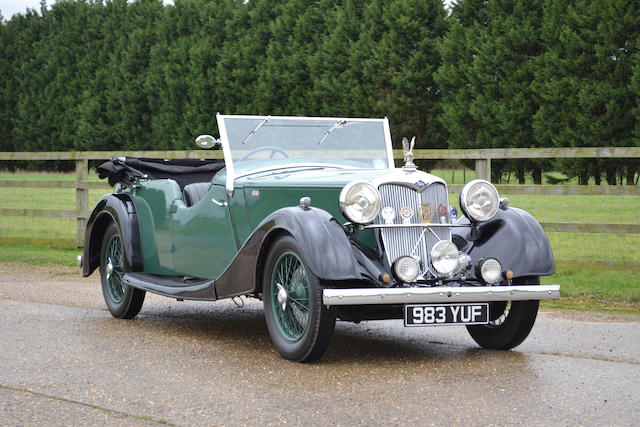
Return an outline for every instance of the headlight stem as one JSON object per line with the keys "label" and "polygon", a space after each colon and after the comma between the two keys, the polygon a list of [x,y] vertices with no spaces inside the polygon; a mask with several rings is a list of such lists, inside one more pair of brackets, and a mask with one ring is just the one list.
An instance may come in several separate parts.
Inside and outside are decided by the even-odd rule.
{"label": "headlight stem", "polygon": [[481,234],[478,229],[478,224],[472,221],[470,231],[470,235],[469,240],[471,241],[475,241],[479,239]]}

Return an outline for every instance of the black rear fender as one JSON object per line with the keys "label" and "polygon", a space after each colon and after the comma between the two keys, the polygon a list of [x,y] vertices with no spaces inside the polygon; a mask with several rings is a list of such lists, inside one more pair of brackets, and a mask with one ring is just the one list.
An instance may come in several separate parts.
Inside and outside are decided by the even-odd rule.
{"label": "black rear fender", "polygon": [[86,228],[83,258],[83,276],[87,278],[99,266],[102,241],[106,230],[110,223],[115,222],[120,230],[125,252],[125,272],[143,271],[143,262],[140,239],[139,225],[134,203],[128,195],[122,194],[110,194],[105,196],[99,201],[89,217]]}

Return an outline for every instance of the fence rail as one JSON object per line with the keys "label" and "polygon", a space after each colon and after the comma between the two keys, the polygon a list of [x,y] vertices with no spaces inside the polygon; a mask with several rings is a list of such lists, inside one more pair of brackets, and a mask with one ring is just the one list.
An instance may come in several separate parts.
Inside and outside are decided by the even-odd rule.
{"label": "fence rail", "polygon": [[[75,181],[44,181],[0,180],[0,187],[21,188],[67,188],[76,190],[76,210],[0,208],[0,215],[17,216],[75,218],[77,223],[77,246],[82,248],[86,221],[90,213],[88,203],[90,189],[110,189],[106,182],[88,182],[88,160],[106,160],[114,156],[199,159],[222,159],[222,151],[182,150],[178,151],[138,151],[120,152],[98,151],[72,152],[0,152],[0,161],[49,161],[54,160],[75,161]],[[491,160],[502,159],[579,158],[640,158],[640,147],[580,147],[576,148],[531,148],[463,150],[459,149],[423,149],[414,151],[415,159],[444,160],[475,160],[475,171],[478,178],[491,179]],[[579,186],[573,185],[496,185],[498,191],[503,194],[548,195],[603,195],[640,196],[640,186],[622,185]],[[602,224],[554,222],[541,224],[545,230],[553,232],[621,233],[640,234],[640,224]],[[615,270],[623,269],[627,270],[640,271],[640,262],[623,261],[559,260],[558,265],[563,268],[584,269]],[[455,194],[461,190],[463,184],[450,184],[449,191]],[[394,150],[394,158],[401,161],[404,153],[400,150]],[[34,239],[17,237],[9,239],[14,242],[23,241],[27,243]],[[68,244],[70,239],[61,239]],[[8,239],[0,238],[0,243]]]}

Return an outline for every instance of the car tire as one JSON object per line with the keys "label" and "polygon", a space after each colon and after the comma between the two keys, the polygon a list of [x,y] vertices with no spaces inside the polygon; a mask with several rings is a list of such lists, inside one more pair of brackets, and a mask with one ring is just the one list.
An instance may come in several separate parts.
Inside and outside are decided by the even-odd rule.
{"label": "car tire", "polygon": [[144,301],[145,295],[145,291],[134,288],[123,283],[123,279],[126,259],[121,235],[118,227],[115,223],[111,223],[108,227],[104,235],[101,247],[100,258],[100,272],[103,295],[107,306],[111,314],[116,318],[133,319],[140,311]]}
{"label": "car tire", "polygon": [[263,278],[263,295],[265,319],[270,336],[277,350],[284,358],[299,362],[311,362],[319,359],[327,351],[335,326],[336,316],[334,310],[322,305],[322,287],[320,281],[309,269],[293,237],[285,234],[275,242],[267,256]]}
{"label": "car tire", "polygon": [[[522,343],[528,336],[536,320],[539,304],[539,300],[531,300],[529,301],[495,302],[489,304],[489,324],[483,325],[468,325],[467,329],[474,341],[482,347],[488,349],[507,350],[515,347]],[[515,279],[513,284],[524,285],[539,285],[539,278],[535,277]]]}

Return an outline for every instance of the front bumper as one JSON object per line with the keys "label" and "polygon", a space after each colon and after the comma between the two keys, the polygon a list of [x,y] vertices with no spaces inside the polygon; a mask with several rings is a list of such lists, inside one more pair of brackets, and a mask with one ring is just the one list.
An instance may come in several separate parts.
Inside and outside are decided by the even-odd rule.
{"label": "front bumper", "polygon": [[560,298],[560,285],[518,285],[514,286],[453,287],[409,288],[361,288],[339,289],[323,289],[323,302],[325,306],[342,305],[402,304],[427,303],[454,303],[535,300],[552,300]]}

